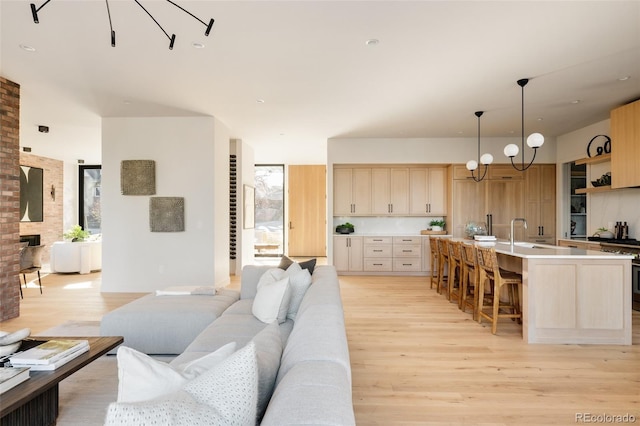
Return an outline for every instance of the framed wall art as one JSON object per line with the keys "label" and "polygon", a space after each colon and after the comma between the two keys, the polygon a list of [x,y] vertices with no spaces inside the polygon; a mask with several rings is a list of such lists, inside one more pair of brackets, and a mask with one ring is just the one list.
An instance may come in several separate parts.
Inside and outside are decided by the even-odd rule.
{"label": "framed wall art", "polygon": [[43,169],[29,166],[20,166],[20,222],[43,222]]}

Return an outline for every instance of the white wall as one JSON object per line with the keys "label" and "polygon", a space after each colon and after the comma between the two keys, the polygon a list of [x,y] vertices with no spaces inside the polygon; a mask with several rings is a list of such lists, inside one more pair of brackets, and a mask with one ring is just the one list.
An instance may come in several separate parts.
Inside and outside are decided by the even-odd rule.
{"label": "white wall", "polygon": [[255,263],[254,250],[254,238],[255,232],[254,228],[244,229],[243,225],[244,221],[244,212],[243,185],[255,186],[255,170],[254,153],[253,148],[245,143],[241,140],[232,140],[230,145],[232,153],[237,155],[237,202],[236,206],[237,216],[237,256],[236,260],[230,262],[230,268],[231,274],[240,275],[244,265]]}
{"label": "white wall", "polygon": [[[225,285],[229,279],[228,244],[228,159],[229,147],[228,130],[214,117],[164,117],[160,118],[103,118],[102,139],[102,191],[103,259],[102,292],[149,292],[169,286],[182,285]],[[120,168],[121,160],[152,159],[156,164],[156,196],[185,197],[185,232],[150,233],[149,218],[149,196],[123,196],[120,191]]]}

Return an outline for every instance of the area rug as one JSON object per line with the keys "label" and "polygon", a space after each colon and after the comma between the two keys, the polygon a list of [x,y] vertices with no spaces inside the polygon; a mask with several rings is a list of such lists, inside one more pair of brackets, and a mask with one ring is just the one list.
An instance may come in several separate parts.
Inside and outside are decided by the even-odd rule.
{"label": "area rug", "polygon": [[41,336],[100,336],[100,321],[68,321],[64,323],[46,330],[36,335]]}

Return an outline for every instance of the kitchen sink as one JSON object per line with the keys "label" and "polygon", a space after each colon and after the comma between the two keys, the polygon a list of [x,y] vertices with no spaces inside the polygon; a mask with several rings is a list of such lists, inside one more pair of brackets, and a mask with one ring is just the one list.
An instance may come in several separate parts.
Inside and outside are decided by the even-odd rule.
{"label": "kitchen sink", "polygon": [[[547,248],[547,247],[536,245],[532,243],[526,242],[514,242],[514,246],[524,247],[529,248],[533,248],[542,249]],[[511,244],[508,242],[499,241],[498,244],[509,245]]]}

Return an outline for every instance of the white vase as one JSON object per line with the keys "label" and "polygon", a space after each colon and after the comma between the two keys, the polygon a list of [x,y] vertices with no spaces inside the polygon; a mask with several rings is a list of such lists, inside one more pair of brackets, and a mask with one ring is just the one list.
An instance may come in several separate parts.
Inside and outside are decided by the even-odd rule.
{"label": "white vase", "polygon": [[442,231],[442,227],[440,226],[431,226],[431,230],[434,231]]}

